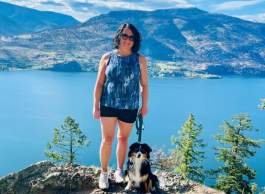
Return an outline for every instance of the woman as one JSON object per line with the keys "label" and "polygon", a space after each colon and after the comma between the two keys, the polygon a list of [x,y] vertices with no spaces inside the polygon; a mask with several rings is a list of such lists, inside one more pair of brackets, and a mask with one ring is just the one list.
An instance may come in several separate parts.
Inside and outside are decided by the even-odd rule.
{"label": "woman", "polygon": [[131,24],[126,23],[121,25],[117,31],[114,40],[114,44],[115,50],[112,51],[103,55],[100,61],[98,73],[94,91],[94,96],[93,115],[95,119],[100,119],[102,137],[100,149],[101,172],[99,180],[99,188],[106,189],[109,187],[107,170],[112,150],[112,144],[115,134],[115,129],[118,124],[118,131],[117,138],[118,140],[116,152],[117,162],[117,169],[114,175],[116,182],[119,183],[123,181],[123,166],[126,156],[128,144],[128,139],[137,116],[140,103],[139,102],[140,84],[142,89],[141,91],[142,99],[141,107],[139,111],[144,117],[147,113],[148,89],[147,61],[145,57],[137,53],[139,52],[141,38],[140,34],[136,28]]}

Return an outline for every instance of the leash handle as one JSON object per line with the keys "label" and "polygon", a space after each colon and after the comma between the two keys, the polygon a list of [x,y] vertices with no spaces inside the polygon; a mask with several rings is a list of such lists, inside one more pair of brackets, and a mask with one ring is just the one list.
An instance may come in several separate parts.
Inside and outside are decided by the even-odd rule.
{"label": "leash handle", "polygon": [[140,114],[138,114],[136,121],[136,126],[137,130],[136,134],[138,135],[138,143],[140,143],[141,142],[142,130],[144,130],[143,119],[141,112]]}

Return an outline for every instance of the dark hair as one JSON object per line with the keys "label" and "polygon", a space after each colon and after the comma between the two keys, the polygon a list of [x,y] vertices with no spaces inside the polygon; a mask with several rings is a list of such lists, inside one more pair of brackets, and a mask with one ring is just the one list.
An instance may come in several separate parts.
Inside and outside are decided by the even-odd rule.
{"label": "dark hair", "polygon": [[121,36],[122,33],[124,28],[129,28],[132,32],[135,38],[134,39],[134,43],[132,48],[132,52],[135,53],[137,53],[138,52],[140,48],[141,36],[139,32],[133,24],[128,23],[124,23],[123,25],[122,23],[116,32],[115,36],[113,40],[114,46],[114,48],[118,49],[119,47],[120,40]]}

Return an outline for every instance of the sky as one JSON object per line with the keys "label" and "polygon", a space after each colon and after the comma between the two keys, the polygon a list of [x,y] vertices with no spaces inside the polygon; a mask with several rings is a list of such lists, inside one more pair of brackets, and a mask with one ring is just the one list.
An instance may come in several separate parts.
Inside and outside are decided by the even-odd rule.
{"label": "sky", "polygon": [[94,16],[105,13],[115,10],[134,9],[139,10],[145,10],[149,11],[157,9],[179,8],[183,8],[196,7],[203,10],[207,11],[211,13],[220,13],[241,18],[252,21],[261,22],[265,23],[265,0],[0,0],[1,1],[19,5],[36,9],[40,10],[51,11],[57,12],[73,16],[73,17],[82,22],[83,22]]}

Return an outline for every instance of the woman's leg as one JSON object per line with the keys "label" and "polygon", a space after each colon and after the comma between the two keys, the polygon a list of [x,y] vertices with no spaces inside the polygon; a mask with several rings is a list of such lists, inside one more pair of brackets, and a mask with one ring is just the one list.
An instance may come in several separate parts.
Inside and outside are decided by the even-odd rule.
{"label": "woman's leg", "polygon": [[100,149],[100,157],[101,167],[103,172],[107,172],[108,164],[111,156],[112,148],[112,144],[115,134],[115,129],[117,122],[117,118],[115,117],[100,117],[101,125],[101,131],[102,137]]}
{"label": "woman's leg", "polygon": [[133,123],[128,123],[118,120],[118,123],[119,127],[117,136],[118,142],[116,151],[117,161],[117,168],[122,169],[123,167],[124,161],[125,161],[128,144],[128,140],[131,130],[133,126]]}

